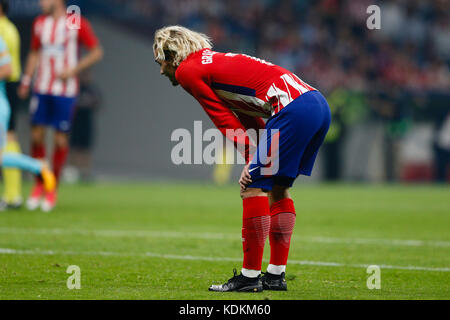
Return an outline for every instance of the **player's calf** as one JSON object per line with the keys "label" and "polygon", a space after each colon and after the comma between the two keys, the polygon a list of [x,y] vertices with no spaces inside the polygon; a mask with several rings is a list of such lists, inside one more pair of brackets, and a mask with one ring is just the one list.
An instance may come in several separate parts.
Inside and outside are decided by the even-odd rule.
{"label": "player's calf", "polygon": [[243,262],[242,275],[249,277],[255,277],[260,274],[264,247],[270,228],[270,218],[269,201],[266,193],[257,188],[249,188],[240,194],[243,195],[243,211],[242,234],[242,239],[244,258]]}
{"label": "player's calf", "polygon": [[270,212],[270,226],[269,239],[271,250],[270,262],[268,266],[267,271],[263,277],[263,285],[265,289],[272,290],[287,290],[285,279],[285,273],[289,250],[290,248],[290,242],[296,218],[296,215],[293,201],[289,198],[283,198],[290,195],[287,192],[287,188],[279,187],[275,187],[269,194],[269,197],[271,201]]}

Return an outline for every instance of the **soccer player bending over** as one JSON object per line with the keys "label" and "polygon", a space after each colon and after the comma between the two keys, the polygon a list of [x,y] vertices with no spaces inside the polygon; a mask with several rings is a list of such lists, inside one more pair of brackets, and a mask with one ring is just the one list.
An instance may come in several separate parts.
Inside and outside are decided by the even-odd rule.
{"label": "soccer player bending over", "polygon": [[[281,67],[260,59],[241,54],[215,52],[211,50],[212,44],[207,36],[179,26],[169,26],[156,31],[154,38],[154,54],[156,62],[161,66],[160,73],[168,77],[174,86],[179,84],[197,100],[220,131],[225,135],[232,129],[236,133],[241,129],[243,133],[230,136],[238,150],[244,150],[243,154],[247,161],[239,181],[241,188],[240,193],[243,203],[243,217],[242,236],[244,257],[242,270],[238,276],[234,271],[234,276],[223,285],[212,285],[208,290],[215,291],[235,291],[256,292],[264,290],[287,290],[285,279],[285,272],[291,238],[296,216],[293,202],[288,191],[299,174],[310,175],[319,149],[327,133],[331,118],[328,104],[321,93],[301,80],[298,76]],[[266,134],[260,138],[256,152],[250,154],[252,144],[245,130],[266,128]],[[270,242],[270,263],[265,274],[261,277],[261,269],[264,245],[268,235]],[[261,118],[268,118],[266,124]]]}

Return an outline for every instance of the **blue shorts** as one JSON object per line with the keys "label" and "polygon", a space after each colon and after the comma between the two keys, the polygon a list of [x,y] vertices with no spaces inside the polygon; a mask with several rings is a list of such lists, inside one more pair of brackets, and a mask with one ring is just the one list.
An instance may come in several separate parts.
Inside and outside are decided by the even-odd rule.
{"label": "blue shorts", "polygon": [[297,176],[302,174],[310,177],[318,151],[326,136],[331,120],[330,109],[326,100],[319,91],[311,91],[301,95],[268,120],[266,124],[266,131],[261,137],[255,154],[250,164],[249,169],[253,182],[247,187],[254,188],[260,188],[264,190],[271,190],[276,185],[291,187]]}
{"label": "blue shorts", "polygon": [[70,131],[73,116],[75,107],[76,98],[57,96],[38,94],[34,94],[30,103],[31,119],[31,123],[35,125],[52,126],[56,131],[66,132]]}

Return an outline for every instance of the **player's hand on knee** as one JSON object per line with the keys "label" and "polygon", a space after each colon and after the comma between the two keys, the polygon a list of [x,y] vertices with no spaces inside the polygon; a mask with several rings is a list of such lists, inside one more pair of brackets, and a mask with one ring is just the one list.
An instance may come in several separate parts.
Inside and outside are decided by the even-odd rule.
{"label": "player's hand on knee", "polygon": [[241,190],[245,190],[250,183],[252,182],[251,176],[249,172],[249,164],[248,164],[244,167],[239,180],[239,184],[241,188]]}

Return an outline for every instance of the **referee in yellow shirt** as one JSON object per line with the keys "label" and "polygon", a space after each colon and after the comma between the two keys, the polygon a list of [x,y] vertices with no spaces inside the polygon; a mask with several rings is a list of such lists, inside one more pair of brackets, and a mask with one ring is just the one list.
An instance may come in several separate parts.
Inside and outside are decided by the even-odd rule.
{"label": "referee in yellow shirt", "polygon": [[[20,36],[18,31],[14,24],[7,17],[9,6],[8,0],[0,0],[0,34],[7,46],[11,59],[12,73],[6,85],[7,96],[11,107],[11,113],[7,138],[7,143],[3,152],[12,152],[21,153],[20,147],[15,133],[16,117],[19,101],[17,94],[17,88],[19,84],[21,75],[20,50]],[[22,205],[21,188],[21,173],[19,169],[3,168],[4,193],[0,201],[0,210],[4,210],[10,208],[17,208]]]}

